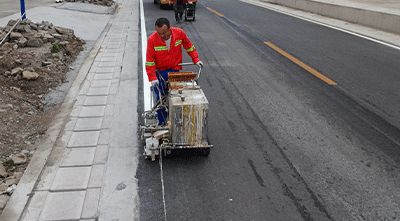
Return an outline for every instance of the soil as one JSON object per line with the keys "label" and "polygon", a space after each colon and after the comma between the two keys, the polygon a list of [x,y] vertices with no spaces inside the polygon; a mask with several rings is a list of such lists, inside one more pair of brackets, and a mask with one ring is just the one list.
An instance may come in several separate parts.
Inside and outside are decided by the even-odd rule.
{"label": "soil", "polygon": [[[8,176],[12,176],[17,172],[24,172],[42,136],[50,126],[51,122],[57,111],[58,106],[52,106],[46,105],[43,101],[46,95],[51,91],[66,82],[65,77],[69,69],[69,65],[75,60],[77,56],[83,49],[84,42],[72,34],[62,35],[58,34],[64,43],[60,43],[61,40],[50,42],[41,41],[38,47],[21,46],[9,37],[0,46],[0,160],[8,174],[5,176],[0,177],[0,185]],[[27,162],[20,164],[15,164],[8,159],[10,155],[22,153],[27,156]],[[14,74],[10,73],[17,68],[38,74],[38,78],[29,80],[25,78],[23,74]],[[42,24],[35,24],[30,26],[39,26]],[[4,32],[7,28],[0,27]]]}

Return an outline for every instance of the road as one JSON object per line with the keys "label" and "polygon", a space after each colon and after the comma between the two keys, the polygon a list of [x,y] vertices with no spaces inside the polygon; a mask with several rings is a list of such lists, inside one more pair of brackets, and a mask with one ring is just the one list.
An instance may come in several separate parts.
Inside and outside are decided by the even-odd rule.
{"label": "road", "polygon": [[[21,12],[21,5],[20,1],[12,0],[1,0],[1,4],[0,17],[1,18]],[[55,1],[53,0],[24,0],[26,10],[36,7],[43,6],[52,6],[56,5]]]}
{"label": "road", "polygon": [[[195,21],[175,24],[172,10],[161,10],[150,0],[144,0],[147,34],[154,32],[154,22],[159,17],[168,17],[173,26],[182,28],[195,45],[205,66],[200,83],[210,103],[209,118],[209,140],[215,146],[208,158],[198,157],[189,153],[179,153],[162,160],[162,168],[165,193],[165,208],[164,205],[159,163],[141,160],[138,171],[141,220],[163,220],[164,216],[170,220],[400,220],[400,191],[399,166],[400,160],[399,101],[399,86],[400,52],[396,49],[346,33],[236,0],[204,0],[198,3]],[[282,55],[279,50],[289,53],[300,65]],[[326,77],[324,81],[312,74],[307,67]]]}

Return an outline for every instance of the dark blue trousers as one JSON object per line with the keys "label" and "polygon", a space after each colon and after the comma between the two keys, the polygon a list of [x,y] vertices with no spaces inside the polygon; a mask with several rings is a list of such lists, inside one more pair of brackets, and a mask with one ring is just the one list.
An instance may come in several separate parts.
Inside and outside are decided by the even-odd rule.
{"label": "dark blue trousers", "polygon": [[[159,87],[161,91],[161,96],[165,95],[168,91],[168,89],[166,85],[166,83],[168,80],[168,72],[178,72],[178,70],[168,69],[167,69],[163,71],[158,71],[158,73],[156,73],[159,83]],[[158,124],[161,125],[166,124],[167,116],[168,118],[165,108],[164,108],[157,111],[158,117]],[[154,91],[156,94],[156,101],[157,103],[160,98],[159,95],[159,91],[157,87],[156,88],[155,86]]]}

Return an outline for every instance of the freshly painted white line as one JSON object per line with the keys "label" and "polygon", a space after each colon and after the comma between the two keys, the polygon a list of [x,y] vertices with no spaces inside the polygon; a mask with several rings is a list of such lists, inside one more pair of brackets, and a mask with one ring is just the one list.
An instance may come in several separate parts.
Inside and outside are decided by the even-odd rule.
{"label": "freshly painted white line", "polygon": [[146,65],[145,67],[146,61],[147,41],[147,35],[145,25],[145,21],[143,4],[143,0],[140,0],[140,6],[141,26],[141,32],[142,52],[142,57],[143,77],[143,85],[144,105],[144,111],[151,110],[152,106],[152,95],[150,89],[150,82],[148,81],[148,77],[146,71]]}
{"label": "freshly painted white line", "polygon": [[[350,34],[381,44],[395,49],[400,50],[400,47],[380,40],[375,38],[370,37],[351,31],[338,27],[311,19],[301,16],[288,12],[272,7],[265,3],[255,0],[238,0],[240,1],[258,6],[272,10],[283,14],[298,18],[307,21],[321,25],[327,27],[344,32]],[[280,6],[283,7],[285,6]],[[291,9],[294,10],[296,9]]]}

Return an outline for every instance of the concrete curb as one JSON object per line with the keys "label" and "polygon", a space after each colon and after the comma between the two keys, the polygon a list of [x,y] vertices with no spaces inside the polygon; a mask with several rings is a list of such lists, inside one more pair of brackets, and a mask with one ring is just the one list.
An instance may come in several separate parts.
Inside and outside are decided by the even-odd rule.
{"label": "concrete curb", "polygon": [[36,150],[14,193],[12,195],[2,213],[0,217],[0,220],[19,220],[32,194],[32,192],[52,151],[58,142],[62,142],[61,140],[66,120],[69,116],[71,111],[74,106],[76,99],[83,82],[84,82],[93,62],[111,25],[107,24],[87,57],[66,96],[64,101],[60,107],[60,112],[54,119],[51,127],[47,130],[43,140]]}
{"label": "concrete curb", "polygon": [[[358,3],[351,5],[321,2],[317,1],[309,0],[259,0],[263,2],[281,5],[292,8],[314,13],[320,15],[333,18],[367,26],[382,30],[391,32],[396,33],[400,33],[400,10],[396,9],[392,9],[379,7]],[[357,7],[353,7],[356,5],[357,4]]]}

